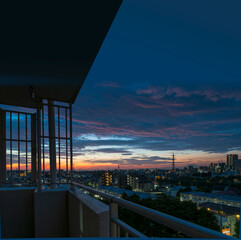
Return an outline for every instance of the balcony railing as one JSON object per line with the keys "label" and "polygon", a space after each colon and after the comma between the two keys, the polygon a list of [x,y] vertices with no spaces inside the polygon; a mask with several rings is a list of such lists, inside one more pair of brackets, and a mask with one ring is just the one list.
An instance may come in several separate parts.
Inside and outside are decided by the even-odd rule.
{"label": "balcony railing", "polygon": [[98,195],[109,202],[110,222],[110,237],[120,237],[120,228],[124,231],[126,237],[135,237],[146,238],[147,236],[138,231],[119,219],[118,216],[118,206],[122,207],[147,218],[179,232],[185,234],[190,237],[194,238],[211,239],[236,239],[221,233],[193,223],[168,215],[146,207],[137,204],[117,197],[112,196],[94,189],[80,184],[72,181],[72,187],[80,188],[90,193]]}

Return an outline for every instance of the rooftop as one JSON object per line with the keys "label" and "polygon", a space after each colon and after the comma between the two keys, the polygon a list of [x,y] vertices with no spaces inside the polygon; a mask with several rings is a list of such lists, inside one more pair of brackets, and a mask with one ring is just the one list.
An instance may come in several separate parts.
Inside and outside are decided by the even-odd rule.
{"label": "rooftop", "polygon": [[99,186],[98,189],[103,190],[109,192],[111,192],[117,195],[120,195],[124,193],[124,192],[129,196],[136,195],[140,197],[140,199],[151,198],[155,198],[157,197],[153,195],[148,193],[137,192],[129,190],[117,188],[109,186]]}
{"label": "rooftop", "polygon": [[210,202],[207,202],[199,204],[200,207],[209,208],[212,210],[218,211],[222,211],[224,213],[228,215],[239,215],[240,213],[240,208],[231,206],[224,205],[222,204],[218,204]]}
{"label": "rooftop", "polygon": [[180,194],[185,194],[189,195],[200,196],[210,198],[215,198],[224,200],[229,201],[237,202],[240,203],[241,201],[241,197],[228,195],[220,195],[211,193],[197,192],[183,192]]}

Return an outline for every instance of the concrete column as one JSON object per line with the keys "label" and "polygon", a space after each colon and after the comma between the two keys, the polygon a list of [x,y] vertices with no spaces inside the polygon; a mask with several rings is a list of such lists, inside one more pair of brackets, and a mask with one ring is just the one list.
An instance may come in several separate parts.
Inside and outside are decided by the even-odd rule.
{"label": "concrete column", "polygon": [[[70,103],[70,182],[72,183],[73,181],[73,149],[72,134],[72,106]],[[74,187],[72,184],[71,186],[72,191],[74,188]],[[67,138],[67,135],[66,136]]]}
{"label": "concrete column", "polygon": [[51,186],[52,188],[56,188],[57,179],[56,164],[56,148],[55,129],[55,116],[53,102],[54,101],[48,100],[48,117],[49,135],[49,145],[50,163],[51,181]]}
{"label": "concrete column", "polygon": [[42,182],[40,181],[42,180],[41,173],[42,175],[41,166],[41,118],[40,109],[38,106],[37,111],[37,149],[38,155],[37,153],[38,157],[38,188],[39,192],[41,190],[41,186]]}
{"label": "concrete column", "polygon": [[118,235],[118,228],[116,224],[111,221],[112,218],[118,218],[118,204],[116,203],[110,202],[110,206],[109,204],[110,208],[110,237],[118,237],[119,233]]}
{"label": "concrete column", "polygon": [[0,110],[0,184],[2,184],[6,183],[6,112],[1,110]]}
{"label": "concrete column", "polygon": [[33,114],[31,117],[31,177],[32,183],[36,184],[37,175],[36,174],[36,114]]}

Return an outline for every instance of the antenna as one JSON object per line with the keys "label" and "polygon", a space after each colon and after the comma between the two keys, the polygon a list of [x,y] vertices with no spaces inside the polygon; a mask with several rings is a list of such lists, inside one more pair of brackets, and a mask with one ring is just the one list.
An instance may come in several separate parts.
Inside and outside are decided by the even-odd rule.
{"label": "antenna", "polygon": [[175,156],[173,152],[172,157],[172,170],[175,170]]}

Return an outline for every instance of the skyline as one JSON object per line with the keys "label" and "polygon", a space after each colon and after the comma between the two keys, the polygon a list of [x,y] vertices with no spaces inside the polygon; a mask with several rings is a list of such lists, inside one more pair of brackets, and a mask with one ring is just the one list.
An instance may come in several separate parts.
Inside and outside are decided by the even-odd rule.
{"label": "skyline", "polygon": [[[172,168],[172,166],[162,168],[158,168],[158,166],[157,166],[154,168],[124,168],[120,165],[112,165],[111,167],[107,167],[99,168],[98,167],[94,169],[90,168],[84,169],[75,167],[74,170],[75,171],[95,171],[122,170],[144,170],[149,169],[158,170],[156,169],[163,170],[171,170]],[[195,168],[204,167],[210,167],[210,165],[214,162],[207,162],[208,165],[190,165],[186,165],[180,168],[176,167],[174,168],[177,169],[182,170],[189,167],[190,166]],[[15,159],[16,163],[13,163],[12,166],[12,170],[14,171],[18,171],[18,166],[17,159]],[[20,165],[20,171],[26,171],[26,167],[25,163],[21,162]],[[50,172],[50,167],[47,158],[47,163],[45,166],[45,170],[46,172]],[[66,163],[61,163],[61,170],[66,171],[65,164]],[[226,161],[221,161],[219,162],[215,162],[215,164],[227,164]],[[28,164],[28,172],[31,172],[31,164]],[[7,171],[10,171],[10,165],[8,164],[5,166],[7,167]]]}

